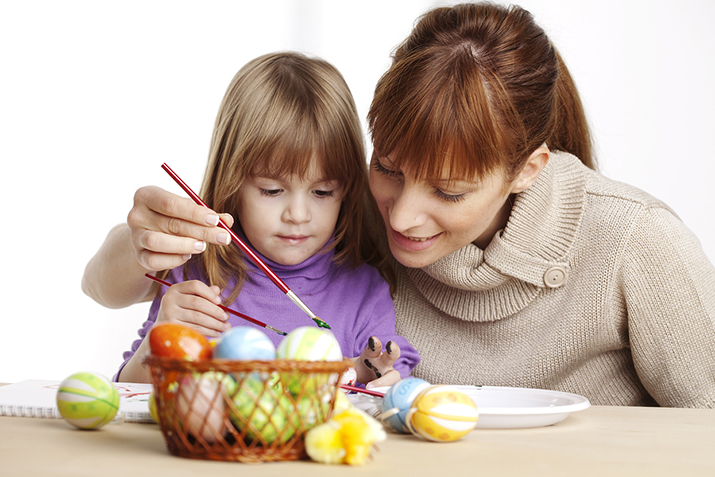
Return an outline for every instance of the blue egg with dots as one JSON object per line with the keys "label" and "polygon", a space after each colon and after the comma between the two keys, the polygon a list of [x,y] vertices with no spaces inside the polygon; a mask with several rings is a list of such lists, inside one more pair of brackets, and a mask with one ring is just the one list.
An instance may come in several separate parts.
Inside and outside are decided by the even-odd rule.
{"label": "blue egg with dots", "polygon": [[431,386],[431,384],[424,380],[419,378],[409,377],[397,382],[386,392],[382,402],[382,415],[383,422],[396,432],[409,434],[410,432],[406,424],[406,416],[414,400],[418,395]]}
{"label": "blue egg with dots", "polygon": [[272,360],[276,358],[276,350],[275,346],[265,333],[255,328],[244,326],[238,326],[224,332],[217,342],[213,352],[213,357],[217,359],[242,360]]}

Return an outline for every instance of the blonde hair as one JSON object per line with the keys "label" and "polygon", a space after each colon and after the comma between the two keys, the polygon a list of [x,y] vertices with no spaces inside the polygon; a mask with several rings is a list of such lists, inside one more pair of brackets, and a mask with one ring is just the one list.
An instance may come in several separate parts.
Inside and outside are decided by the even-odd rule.
{"label": "blonde hair", "polygon": [[[326,61],[293,52],[282,52],[264,55],[254,59],[241,68],[230,83],[220,106],[213,132],[208,161],[200,194],[208,206],[218,212],[228,212],[237,218],[238,192],[247,177],[257,174],[275,176],[296,174],[303,179],[315,160],[326,180],[337,180],[345,192],[334,232],[335,263],[356,266],[364,261],[382,267],[385,261],[383,253],[378,250],[373,227],[366,227],[371,217],[365,209],[375,207],[368,185],[367,167],[360,121],[350,90],[339,71]],[[235,246],[209,246],[205,252],[195,257],[183,271],[188,278],[190,266],[198,262],[211,284],[224,288],[230,275],[236,276],[238,282],[227,301],[234,302],[244,282],[247,269],[242,252]]]}
{"label": "blonde hair", "polygon": [[406,164],[420,178],[438,177],[446,167],[452,178],[480,178],[499,169],[510,180],[519,172],[532,152],[545,142],[550,148],[571,152],[590,168],[595,168],[589,129],[578,93],[566,66],[542,29],[537,25],[529,12],[517,6],[505,7],[488,3],[476,3],[434,9],[422,16],[410,35],[395,51],[392,65],[378,82],[368,117],[375,153],[380,156],[394,153],[392,166],[399,168]]}

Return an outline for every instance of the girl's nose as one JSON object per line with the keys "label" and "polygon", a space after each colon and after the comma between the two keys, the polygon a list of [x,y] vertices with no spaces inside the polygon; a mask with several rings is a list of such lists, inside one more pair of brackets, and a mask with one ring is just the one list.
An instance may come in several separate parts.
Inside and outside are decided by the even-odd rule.
{"label": "girl's nose", "polygon": [[299,197],[293,197],[287,204],[282,215],[282,220],[286,222],[297,223],[303,223],[309,221],[311,218],[311,214],[306,200]]}

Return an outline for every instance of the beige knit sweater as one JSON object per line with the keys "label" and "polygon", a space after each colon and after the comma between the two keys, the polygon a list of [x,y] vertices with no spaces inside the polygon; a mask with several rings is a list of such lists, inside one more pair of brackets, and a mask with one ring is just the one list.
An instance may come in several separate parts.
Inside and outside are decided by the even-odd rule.
{"label": "beige knit sweater", "polygon": [[715,271],[695,237],[666,205],[638,189],[607,179],[582,165],[576,157],[563,153],[555,153],[533,187],[517,196],[510,220],[484,251],[471,244],[422,269],[409,269],[396,263],[397,285],[395,300],[398,333],[406,337],[423,356],[413,375],[433,383],[472,384],[539,388],[579,393],[597,405],[655,405],[685,407],[715,407]]}

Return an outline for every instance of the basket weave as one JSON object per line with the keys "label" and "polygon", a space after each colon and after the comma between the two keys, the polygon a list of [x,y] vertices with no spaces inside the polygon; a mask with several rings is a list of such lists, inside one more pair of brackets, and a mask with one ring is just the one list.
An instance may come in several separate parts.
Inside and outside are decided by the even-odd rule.
{"label": "basket weave", "polygon": [[344,372],[353,362],[346,360],[341,362],[280,360],[262,361],[232,361],[228,360],[184,361],[150,355],[143,361],[149,366],[160,424],[169,452],[178,456],[201,459],[248,462],[262,462],[296,460],[306,457],[303,440],[307,430],[331,418],[338,388],[337,383]]}

